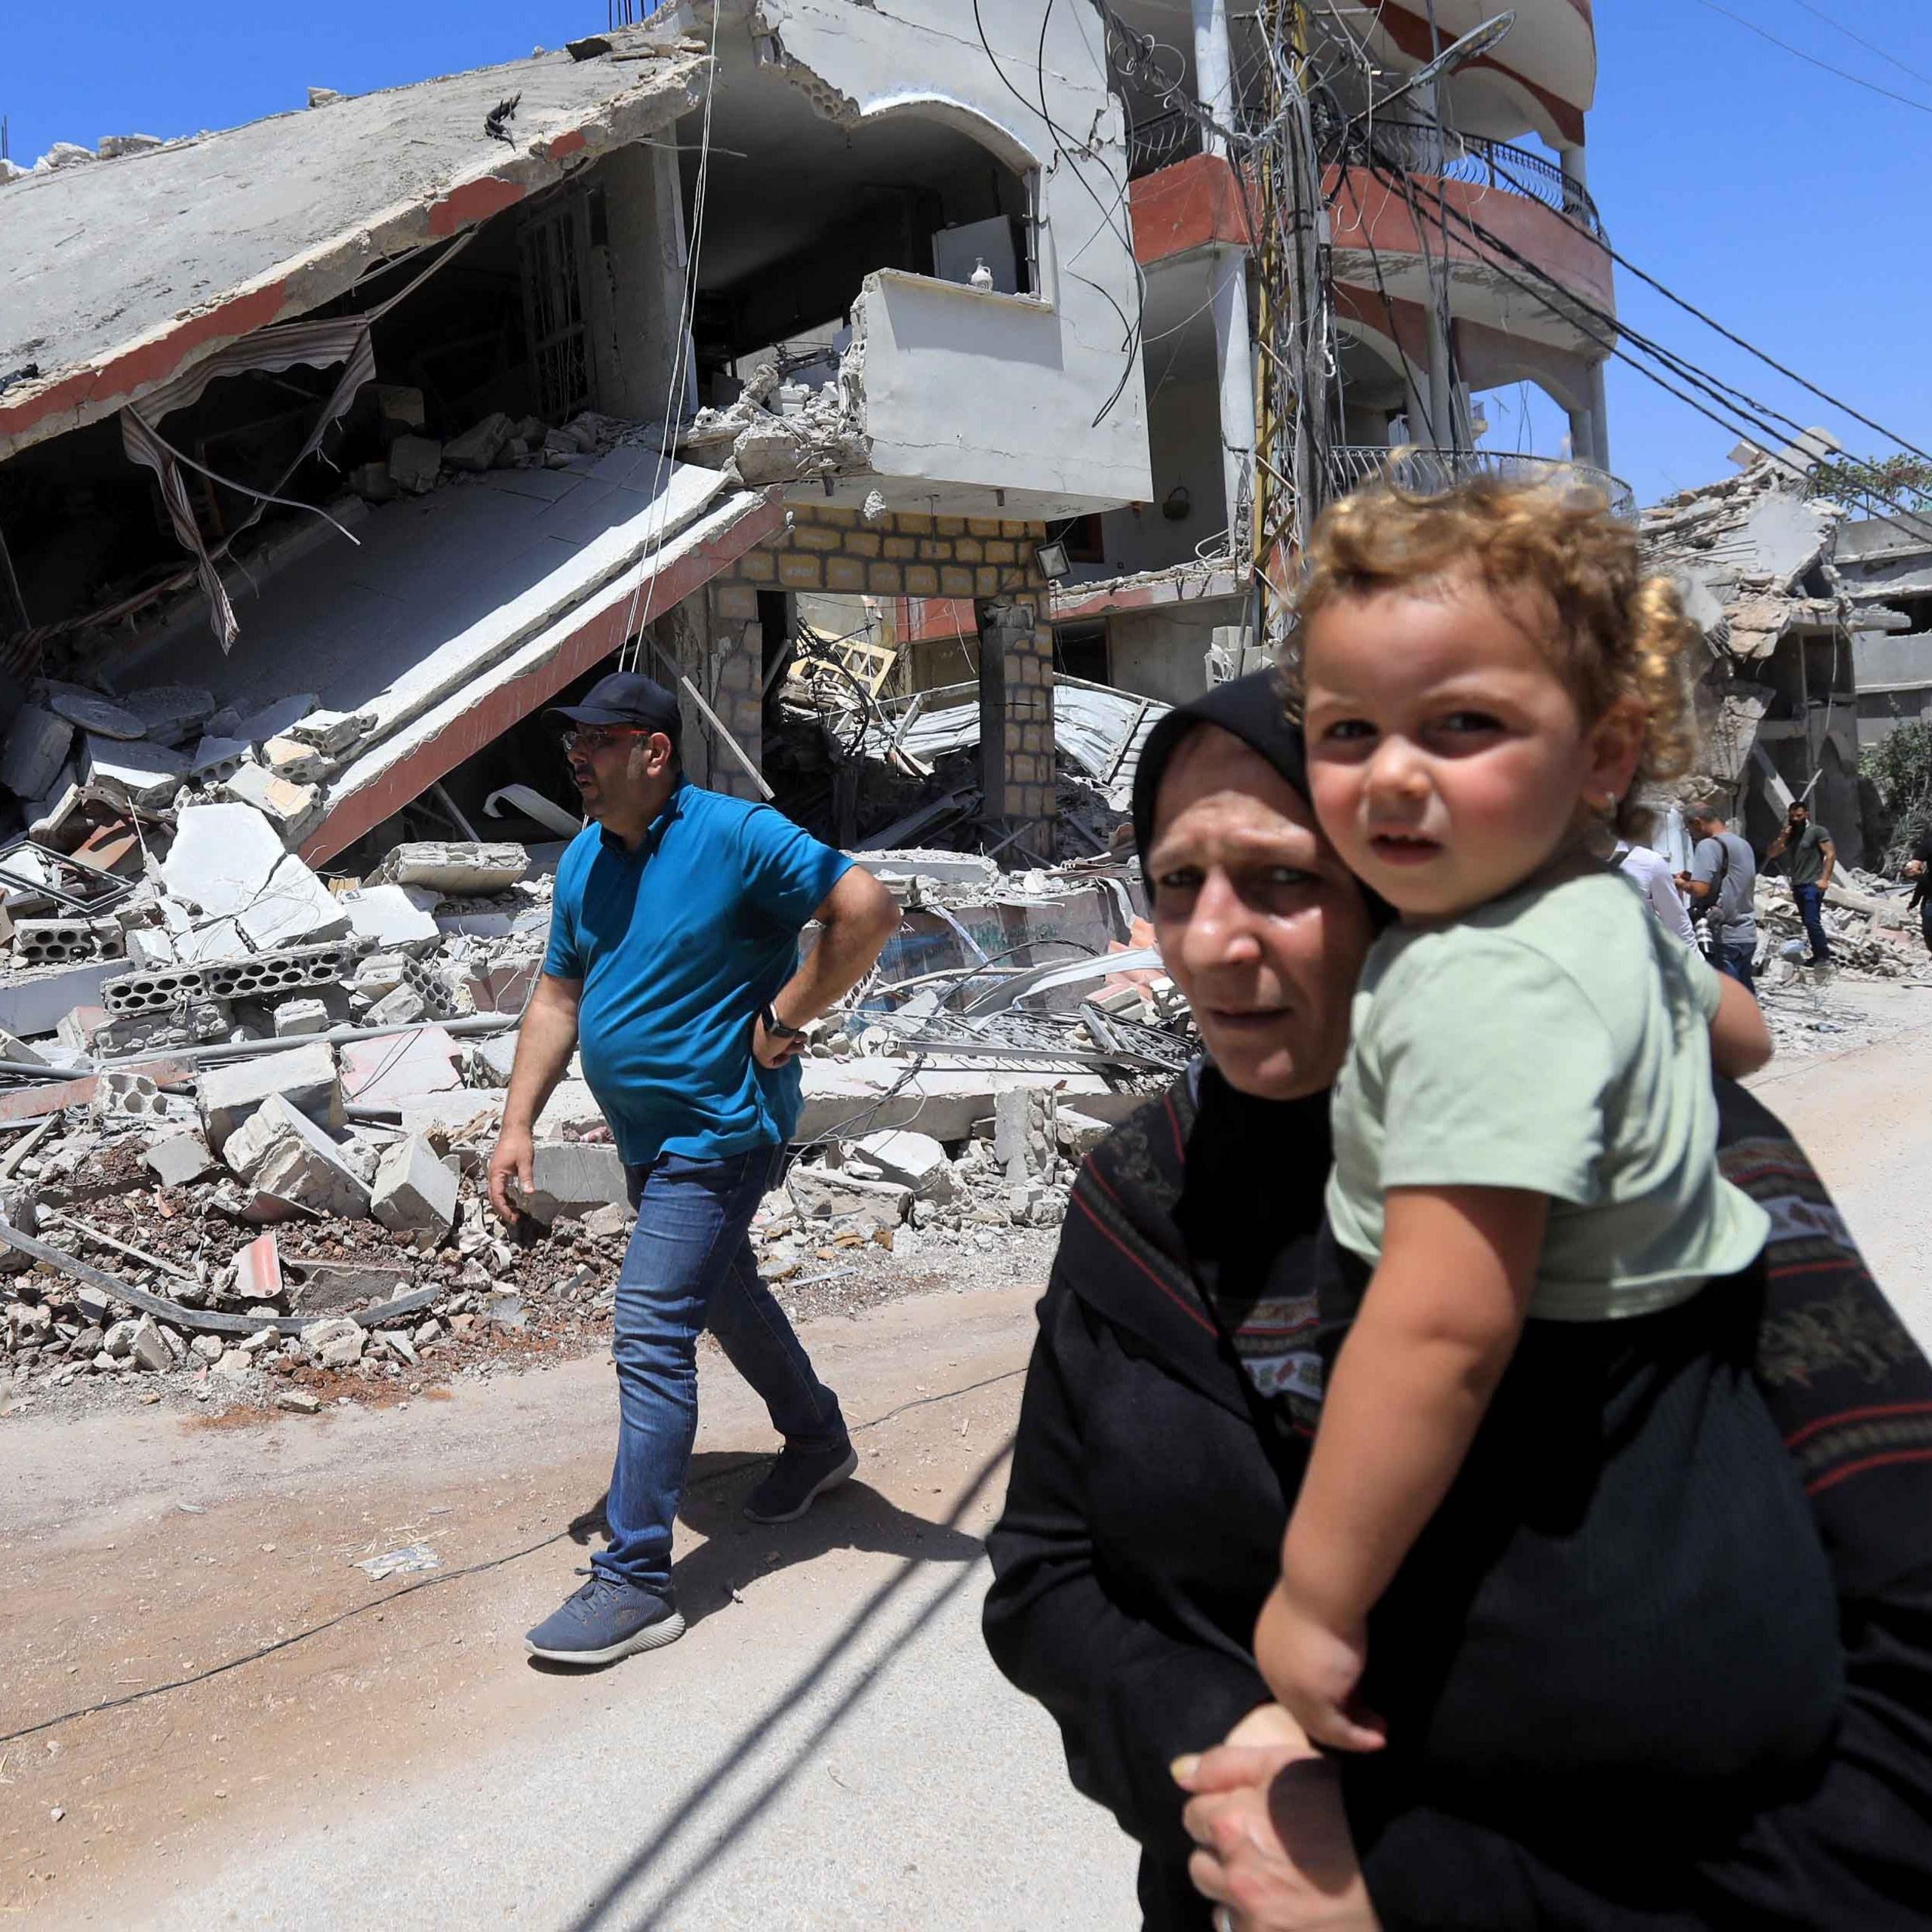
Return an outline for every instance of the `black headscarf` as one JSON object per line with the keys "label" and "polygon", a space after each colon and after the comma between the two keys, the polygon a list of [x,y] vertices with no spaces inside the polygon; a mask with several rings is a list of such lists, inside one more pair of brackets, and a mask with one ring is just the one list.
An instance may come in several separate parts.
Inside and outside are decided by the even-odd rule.
{"label": "black headscarf", "polygon": [[[1077,1186],[1058,1266],[1077,1294],[1155,1340],[1170,1359],[1189,1352],[1188,1326],[1175,1310],[1189,1303],[1219,1339],[1222,1361],[1238,1364],[1272,1441],[1306,1433],[1313,1416],[1305,1372],[1282,1386],[1298,1349],[1312,1349],[1314,1252],[1331,1152],[1327,1093],[1281,1102],[1241,1094],[1204,1059],[1169,1094],[1096,1149]],[[1301,730],[1289,717],[1279,675],[1266,670],[1221,685],[1162,717],[1149,735],[1140,759],[1134,788],[1133,823],[1143,865],[1153,842],[1159,786],[1180,746],[1200,726],[1217,726],[1253,749],[1305,798],[1308,792]],[[1162,1294],[1148,1296],[1148,1283],[1164,1282]],[[1123,1253],[1139,1265],[1123,1270]]]}
{"label": "black headscarf", "polygon": [[1155,724],[1140,754],[1133,789],[1132,816],[1137,847],[1144,866],[1155,832],[1154,816],[1159,786],[1168,766],[1183,740],[1200,725],[1217,726],[1247,744],[1276,770],[1293,789],[1306,798],[1308,795],[1305,753],[1300,725],[1287,717],[1285,692],[1278,672],[1269,670],[1252,673],[1211,688],[1205,694],[1169,712]]}

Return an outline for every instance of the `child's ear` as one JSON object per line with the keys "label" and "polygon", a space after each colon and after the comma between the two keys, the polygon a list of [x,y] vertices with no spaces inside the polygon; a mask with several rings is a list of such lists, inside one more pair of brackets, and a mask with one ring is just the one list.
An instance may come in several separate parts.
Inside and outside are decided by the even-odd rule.
{"label": "child's ear", "polygon": [[1621,800],[1629,789],[1641,756],[1648,712],[1641,699],[1627,696],[1615,702],[1591,730],[1586,744],[1589,762],[1588,795],[1593,798],[1609,797],[1612,801]]}

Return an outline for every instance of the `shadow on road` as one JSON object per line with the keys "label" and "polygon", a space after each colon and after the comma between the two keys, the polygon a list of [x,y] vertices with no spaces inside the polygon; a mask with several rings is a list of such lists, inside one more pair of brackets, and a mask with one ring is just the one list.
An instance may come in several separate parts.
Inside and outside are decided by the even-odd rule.
{"label": "shadow on road", "polygon": [[[724,1589],[736,1551],[752,1558],[754,1576],[780,1566],[764,1561],[768,1552],[778,1550],[781,1564],[835,1548],[903,1551],[903,1559],[795,1681],[743,1729],[647,1841],[615,1872],[565,1932],[595,1932],[620,1923],[624,1899],[642,1882],[663,1874],[666,1881],[629,1924],[642,1930],[666,1924],[665,1914],[775,1800],[941,1611],[973,1577],[980,1543],[958,1527],[1004,1466],[1012,1449],[1010,1437],[980,1467],[940,1524],[907,1515],[863,1484],[851,1483],[829,1495],[798,1524],[775,1526],[743,1525],[743,1538],[727,1529],[675,1567],[681,1588]],[[694,1847],[685,1842],[703,1823],[711,1798],[756,1752],[777,1723],[801,1705],[930,1561],[957,1563],[958,1568],[747,1797]],[[719,1518],[737,1514],[740,1487],[719,1482],[700,1490],[694,1481],[687,1498],[686,1520],[702,1528],[715,1509]],[[688,1586],[687,1574],[715,1548],[712,1567]],[[665,1871],[674,1859],[681,1862],[674,1876]]]}

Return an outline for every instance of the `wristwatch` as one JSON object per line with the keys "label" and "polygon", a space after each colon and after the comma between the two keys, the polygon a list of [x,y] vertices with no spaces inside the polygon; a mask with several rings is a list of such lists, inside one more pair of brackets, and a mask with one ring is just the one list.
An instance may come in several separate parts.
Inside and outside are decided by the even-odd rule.
{"label": "wristwatch", "polygon": [[764,1008],[761,1017],[766,1031],[774,1037],[783,1038],[804,1038],[808,1035],[808,1028],[790,1026],[780,1021],[777,1016],[774,1005],[768,1001]]}

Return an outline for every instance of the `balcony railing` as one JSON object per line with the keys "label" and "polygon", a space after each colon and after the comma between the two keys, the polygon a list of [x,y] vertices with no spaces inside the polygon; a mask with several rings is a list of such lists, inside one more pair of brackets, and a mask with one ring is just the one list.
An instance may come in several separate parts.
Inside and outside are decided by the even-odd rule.
{"label": "balcony railing", "polygon": [[1605,497],[1614,515],[1634,521],[1638,512],[1632,490],[1621,479],[1591,465],[1510,452],[1486,451],[1454,451],[1427,448],[1343,445],[1330,451],[1328,467],[1331,489],[1339,496],[1384,478],[1417,494],[1435,494],[1475,475],[1495,475],[1523,485],[1572,484],[1591,488]]}
{"label": "balcony railing", "polygon": [[[1565,176],[1558,164],[1531,149],[1422,124],[1386,120],[1354,129],[1346,137],[1348,165],[1360,166],[1374,162],[1407,172],[1463,182],[1537,200],[1571,219],[1600,238],[1607,238],[1600,214],[1587,190]],[[1129,178],[1137,180],[1202,152],[1200,121],[1184,109],[1175,109],[1136,125],[1128,134]]]}
{"label": "balcony railing", "polygon": [[1137,180],[1203,151],[1200,122],[1184,111],[1175,109],[1134,126],[1128,132],[1128,172],[1130,180]]}
{"label": "balcony railing", "polygon": [[1512,144],[1438,128],[1430,125],[1386,120],[1353,132],[1349,140],[1350,165],[1361,165],[1372,159],[1404,171],[1469,183],[1535,199],[1577,222],[1600,238],[1607,238],[1601,217],[1587,190],[1567,177],[1558,165],[1544,155]]}

